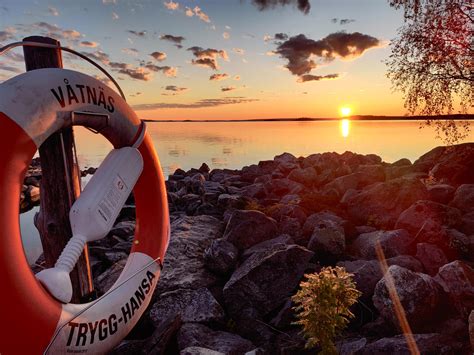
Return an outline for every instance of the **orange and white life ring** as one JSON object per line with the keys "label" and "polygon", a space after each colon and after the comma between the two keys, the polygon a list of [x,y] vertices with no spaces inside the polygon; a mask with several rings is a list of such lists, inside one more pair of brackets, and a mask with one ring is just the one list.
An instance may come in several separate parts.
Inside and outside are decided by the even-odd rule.
{"label": "orange and white life ring", "polygon": [[[163,259],[169,242],[169,219],[165,186],[158,158],[148,134],[143,135],[144,125],[126,102],[114,91],[96,79],[78,72],[62,69],[39,69],[22,74],[0,84],[0,283],[2,290],[0,297],[0,319],[2,323],[2,331],[0,335],[0,354],[29,353],[104,353],[118,344],[134,326],[148,305],[160,275],[160,263]],[[51,134],[68,125],[81,123],[74,120],[74,112],[91,112],[108,115],[108,124],[100,132],[117,148],[132,146],[142,134],[141,144],[137,147],[143,158],[144,168],[134,188],[137,221],[133,247],[122,273],[112,288],[99,299],[87,304],[62,304],[54,299],[35,278],[27,262],[21,242],[19,222],[19,198],[25,173],[37,149]]]}

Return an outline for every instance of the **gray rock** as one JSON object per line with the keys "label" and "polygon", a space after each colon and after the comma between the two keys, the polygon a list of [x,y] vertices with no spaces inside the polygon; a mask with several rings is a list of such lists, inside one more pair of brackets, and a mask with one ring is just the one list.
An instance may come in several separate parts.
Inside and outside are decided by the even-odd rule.
{"label": "gray rock", "polygon": [[[440,292],[439,287],[435,281],[428,275],[421,273],[416,273],[402,267],[395,265],[391,265],[388,269],[387,273],[392,277],[394,285],[407,319],[411,327],[414,332],[421,330],[436,316],[438,307],[440,302]],[[386,275],[376,284],[373,300],[375,306],[381,315],[397,329],[399,326],[399,322],[390,296],[387,287]]]}
{"label": "gray rock", "polygon": [[467,318],[472,309],[474,309],[474,270],[469,265],[462,261],[457,260],[441,267],[435,279],[439,282],[443,289],[448,295],[451,302],[455,307],[463,318]]}
{"label": "gray rock", "polygon": [[383,276],[379,265],[378,261],[374,260],[357,260],[355,261],[346,261],[338,262],[337,265],[345,268],[348,272],[354,274],[353,279],[355,283],[358,290],[362,292],[362,299],[366,301],[371,299],[373,295],[375,287],[377,283]]}
{"label": "gray rock", "polygon": [[432,185],[427,187],[428,195],[428,199],[442,204],[448,204],[452,199],[454,195],[455,189],[455,188],[450,185],[446,184],[435,184],[437,185]]}
{"label": "gray rock", "polygon": [[279,163],[293,163],[293,164],[297,163],[297,159],[293,154],[286,152],[283,153],[274,157],[274,161],[275,161]]}
{"label": "gray rock", "polygon": [[284,204],[281,203],[274,205],[267,209],[266,213],[278,222],[284,217],[297,218],[300,223],[304,223],[307,217],[305,211],[300,206],[292,204]]}
{"label": "gray rock", "polygon": [[324,222],[320,222],[314,229],[310,240],[308,244],[308,249],[315,252],[316,257],[326,260],[332,260],[340,258],[345,253],[345,236],[343,226],[334,222],[329,220]]}
{"label": "gray rock", "polygon": [[297,245],[285,245],[278,249],[271,249],[266,252],[253,254],[236,270],[224,287],[223,292],[225,302],[228,310],[232,316],[239,316],[242,309],[256,309],[262,316],[267,314],[281,305],[292,293],[296,289],[309,261],[313,255],[311,251]]}
{"label": "gray rock", "polygon": [[265,183],[264,186],[267,195],[276,196],[280,197],[289,194],[297,194],[304,190],[304,185],[291,180],[287,178],[275,178]]}
{"label": "gray rock", "polygon": [[[289,217],[283,217],[280,221],[278,227],[279,225],[279,229],[282,234],[287,234],[295,238],[296,242],[299,238],[301,234],[301,225],[298,219]],[[306,243],[301,244],[306,246]]]}
{"label": "gray rock", "polygon": [[424,271],[423,266],[420,261],[416,258],[410,255],[400,255],[398,256],[392,257],[387,259],[387,263],[389,266],[393,265],[397,265],[405,268],[414,272],[422,272]]}
{"label": "gray rock", "polygon": [[255,348],[255,347],[250,341],[235,334],[221,331],[215,331],[203,325],[194,323],[185,323],[178,333],[178,347],[181,350],[191,347],[199,347],[208,349],[230,355],[240,355]]}
{"label": "gray rock", "polygon": [[179,355],[225,355],[225,353],[220,352],[205,348],[192,346],[194,347],[188,347],[180,351]]}
{"label": "gray rock", "polygon": [[327,221],[331,221],[342,226],[344,224],[344,220],[340,217],[329,211],[324,211],[322,212],[314,213],[309,216],[304,223],[303,228],[303,235],[308,237],[308,241],[314,230],[316,226]]}
{"label": "gray rock", "polygon": [[427,243],[418,243],[417,246],[416,256],[420,261],[423,265],[426,271],[429,275],[433,276],[437,274],[440,267],[448,263],[448,260],[442,249],[439,248],[435,245]]}
{"label": "gray rock", "polygon": [[279,249],[285,246],[291,244],[295,244],[291,236],[283,234],[278,237],[268,240],[262,242],[253,246],[250,248],[245,250],[242,255],[241,258],[244,260],[251,256],[252,254],[257,253],[264,253],[274,249]]}
{"label": "gray rock", "polygon": [[110,236],[114,235],[122,239],[126,239],[131,236],[133,236],[135,232],[136,222],[134,221],[122,221],[118,223],[111,229],[111,230],[108,235]]}
{"label": "gray rock", "polygon": [[280,203],[284,204],[288,204],[297,205],[301,202],[301,196],[300,196],[296,194],[289,194],[284,196],[283,196],[280,201]]}
{"label": "gray rock", "polygon": [[395,227],[405,229],[411,234],[417,237],[417,241],[422,241],[431,242],[435,244],[446,244],[445,229],[455,227],[461,223],[461,215],[459,210],[449,206],[426,200],[422,200],[416,202],[400,214]]}
{"label": "gray rock", "polygon": [[438,181],[449,182],[455,185],[466,184],[474,184],[474,169],[472,169],[472,163],[474,160],[474,143],[465,143],[443,148],[444,150],[429,173]]}
{"label": "gray rock", "polygon": [[474,184],[464,184],[459,186],[456,191],[453,199],[451,203],[452,206],[457,208],[464,213],[474,212]]}
{"label": "gray rock", "polygon": [[225,320],[225,315],[222,308],[207,288],[200,288],[195,290],[183,289],[168,292],[160,294],[156,301],[151,308],[149,315],[154,324],[158,325],[165,319],[179,315],[183,322],[210,323],[221,323]]}
{"label": "gray rock", "polygon": [[213,240],[209,247],[204,251],[204,261],[207,268],[213,272],[224,275],[226,274],[234,268],[237,262],[239,253],[238,249],[231,243],[223,239],[217,239]]}
{"label": "gray rock", "polygon": [[246,186],[241,189],[241,194],[246,197],[253,198],[262,198],[266,196],[266,195],[265,189],[263,183],[257,183],[250,185]]}
{"label": "gray rock", "polygon": [[251,210],[236,210],[231,216],[224,233],[224,239],[225,239],[235,245],[240,250],[248,248],[265,240],[274,238],[278,232],[277,223],[273,219],[268,217],[262,212]]}
{"label": "gray rock", "polygon": [[376,182],[382,182],[386,179],[384,166],[379,164],[365,164],[357,166],[356,172],[360,174],[360,185],[365,186],[372,184]]}
{"label": "gray rock", "polygon": [[[454,338],[435,333],[430,333],[426,334],[413,334],[413,337],[421,354],[441,355],[456,354],[462,354],[463,344]],[[404,335],[399,335],[389,338],[383,338],[367,345],[355,354],[360,355],[374,355],[397,354],[401,355],[404,354],[409,355],[411,352]]]}
{"label": "gray rock", "polygon": [[312,186],[312,185],[316,180],[318,175],[315,168],[313,167],[306,167],[308,168],[303,168],[295,169],[290,172],[288,176],[288,179],[297,182],[306,186]]}
{"label": "gray rock", "polygon": [[116,263],[109,268],[103,273],[98,276],[94,281],[94,286],[99,294],[103,294],[111,288],[122,272],[125,266],[127,259],[121,259]]}
{"label": "gray rock", "polygon": [[361,338],[357,339],[347,339],[336,342],[336,347],[338,350],[338,354],[341,355],[351,355],[355,354],[360,350],[364,349],[367,343],[367,339],[365,338]]}
{"label": "gray rock", "polygon": [[463,232],[468,235],[474,235],[474,211],[463,216],[462,215],[461,224],[459,228],[462,232]]}
{"label": "gray rock", "polygon": [[221,194],[218,198],[217,204],[219,208],[224,209],[222,210],[231,209],[241,209],[245,207],[245,204],[247,200],[243,197],[239,195],[233,194],[234,195],[228,194]]}
{"label": "gray rock", "polygon": [[406,158],[402,158],[398,160],[391,164],[393,166],[411,166],[412,164],[410,160]]}
{"label": "gray rock", "polygon": [[204,251],[211,243],[215,239],[221,237],[222,223],[214,217],[202,215],[203,216],[181,216],[171,223],[171,234],[170,243],[164,261],[164,267],[157,286],[157,295],[161,293],[183,288],[186,289],[196,289],[213,285],[217,281],[217,276],[206,269],[203,256]]}
{"label": "gray rock", "polygon": [[408,232],[402,229],[396,229],[398,230],[386,231],[378,231],[359,235],[351,245],[351,250],[354,255],[364,259],[373,259],[378,258],[375,249],[377,241],[380,241],[381,246],[386,258],[389,258],[405,254],[410,254],[413,238],[408,233]]}
{"label": "gray rock", "polygon": [[415,202],[426,197],[426,187],[417,179],[408,179],[398,178],[382,183],[375,184],[359,193],[348,198],[346,202],[348,212],[351,217],[356,223],[365,224],[368,222],[379,227],[390,228],[394,225],[401,212],[405,210]]}

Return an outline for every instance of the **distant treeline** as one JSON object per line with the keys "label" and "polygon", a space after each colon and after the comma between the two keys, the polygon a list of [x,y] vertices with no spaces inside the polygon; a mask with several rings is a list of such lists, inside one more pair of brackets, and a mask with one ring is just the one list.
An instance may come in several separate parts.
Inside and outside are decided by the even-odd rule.
{"label": "distant treeline", "polygon": [[[403,120],[407,121],[412,120],[416,121],[419,120],[445,120],[449,119],[465,121],[466,120],[474,120],[474,114],[456,114],[452,115],[426,116],[385,116],[363,115],[357,115],[345,117],[352,120],[369,121],[386,121]],[[299,118],[273,118],[251,119],[229,120],[223,119],[209,120],[211,119],[185,120],[162,120],[144,119],[145,122],[267,122],[304,121],[330,121],[339,120],[342,118],[319,118],[301,117]]]}

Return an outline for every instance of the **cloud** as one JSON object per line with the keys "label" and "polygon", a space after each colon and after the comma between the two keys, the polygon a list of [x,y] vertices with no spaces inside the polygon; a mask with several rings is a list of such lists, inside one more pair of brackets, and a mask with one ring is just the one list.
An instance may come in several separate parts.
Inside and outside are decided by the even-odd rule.
{"label": "cloud", "polygon": [[20,73],[23,71],[18,68],[4,63],[0,63],[0,70],[12,72],[16,73]]}
{"label": "cloud", "polygon": [[284,33],[277,33],[274,35],[274,39],[277,40],[284,41],[288,39],[288,35]]}
{"label": "cloud", "polygon": [[163,3],[165,7],[169,10],[171,10],[173,11],[178,9],[179,7],[179,3],[175,2],[174,2],[170,0],[171,1],[165,2]]}
{"label": "cloud", "polygon": [[133,56],[137,56],[139,52],[136,48],[122,48],[121,51],[126,54]]}
{"label": "cloud", "polygon": [[94,75],[94,78],[100,81],[106,85],[109,86],[112,84],[111,80],[107,77],[104,76]]}
{"label": "cloud", "polygon": [[190,89],[187,88],[185,87],[180,87],[173,85],[169,85],[165,87],[166,92],[167,91],[171,91],[175,95],[186,91]]}
{"label": "cloud", "polygon": [[140,31],[128,30],[127,32],[132,34],[138,37],[142,37],[142,38],[146,36],[147,32],[146,30]]}
{"label": "cloud", "polygon": [[59,16],[59,11],[54,7],[50,7],[52,6],[48,7],[48,9],[49,13],[53,16]]}
{"label": "cloud", "polygon": [[200,47],[195,46],[187,49],[192,52],[197,59],[192,59],[192,64],[210,68],[214,70],[218,70],[219,68],[217,61],[219,57],[227,61],[228,61],[228,56],[226,50],[219,50],[210,48],[204,49]]}
{"label": "cloud", "polygon": [[191,17],[195,16],[194,15],[194,13],[192,9],[188,7],[187,6],[185,12],[186,16]]}
{"label": "cloud", "polygon": [[142,63],[143,66],[147,69],[156,72],[160,72],[164,73],[167,77],[176,77],[178,69],[176,67],[164,66],[157,66],[150,62],[146,62],[148,63]]}
{"label": "cloud", "polygon": [[79,39],[82,36],[81,33],[75,30],[64,30],[62,33],[64,38],[66,39],[73,40]]}
{"label": "cloud", "polygon": [[110,62],[110,58],[108,54],[100,50],[99,50],[92,53],[84,52],[82,52],[80,53],[88,57],[97,61],[99,61],[105,64],[109,64]]}
{"label": "cloud", "polygon": [[209,80],[212,81],[221,81],[226,79],[229,78],[229,75],[225,73],[217,73],[219,74],[214,74],[209,77]]}
{"label": "cloud", "polygon": [[166,59],[167,57],[166,53],[157,51],[153,52],[149,55],[152,56],[155,60],[159,61],[162,61]]}
{"label": "cloud", "polygon": [[313,57],[318,57],[324,62],[332,62],[336,57],[347,59],[355,58],[360,56],[368,49],[381,46],[381,41],[374,37],[357,32],[351,33],[337,32],[331,34],[320,40],[316,41],[308,38],[302,34],[292,37],[286,41],[279,44],[275,52],[288,61],[287,67],[293,75],[299,75],[307,74],[313,69],[318,66]]}
{"label": "cloud", "polygon": [[182,36],[175,36],[168,34],[163,34],[165,35],[161,35],[160,38],[161,40],[165,40],[174,43],[176,47],[181,48],[182,48],[181,42],[185,40],[186,39]]}
{"label": "cloud", "polygon": [[118,14],[116,12],[112,12],[112,19],[114,20],[118,20],[120,18]]}
{"label": "cloud", "polygon": [[307,74],[300,76],[298,80],[296,80],[300,83],[311,81],[319,81],[324,80],[337,79],[339,76],[339,74],[330,74],[322,76]]}
{"label": "cloud", "polygon": [[193,10],[195,15],[201,19],[199,20],[205,21],[203,22],[209,23],[211,22],[209,16],[202,11],[197,5]]}
{"label": "cloud", "polygon": [[265,36],[264,34],[263,40],[266,42],[273,40],[273,37],[270,35],[266,34]]}
{"label": "cloud", "polygon": [[117,0],[102,0],[102,3],[105,4],[116,4],[117,2]]}
{"label": "cloud", "polygon": [[266,10],[269,9],[274,8],[278,5],[283,6],[290,4],[296,5],[299,10],[306,14],[309,13],[310,9],[310,5],[309,0],[252,0],[252,3],[257,6],[260,11]]}
{"label": "cloud", "polygon": [[222,37],[223,35],[224,40],[225,38],[226,40],[230,38],[230,33],[228,32],[223,32]]}
{"label": "cloud", "polygon": [[14,38],[15,29],[12,27],[8,27],[1,31],[0,32],[0,40],[1,42],[10,40]]}
{"label": "cloud", "polygon": [[21,54],[12,51],[5,53],[5,57],[9,58],[10,60],[15,62],[24,63],[24,56]]}
{"label": "cloud", "polygon": [[221,87],[221,91],[224,92],[232,91],[238,89],[234,86],[224,86],[226,87]]}
{"label": "cloud", "polygon": [[232,78],[235,80],[238,81],[242,80],[241,79],[240,75],[236,75]]}
{"label": "cloud", "polygon": [[80,46],[84,47],[95,48],[99,46],[99,43],[91,41],[82,41],[80,44]]}
{"label": "cloud", "polygon": [[140,67],[136,68],[133,68],[128,67],[118,70],[118,73],[126,75],[133,79],[145,81],[149,81],[152,77],[151,73]]}
{"label": "cloud", "polygon": [[342,19],[334,18],[330,20],[332,21],[330,22],[335,23],[340,23],[338,24],[343,25],[351,23],[357,21],[354,19],[348,19],[346,18]]}
{"label": "cloud", "polygon": [[142,95],[142,92],[137,92],[134,94],[129,95],[132,97],[136,97]]}
{"label": "cloud", "polygon": [[190,103],[157,103],[145,104],[133,105],[133,108],[138,111],[160,109],[167,109],[174,108],[187,109],[215,107],[224,105],[235,104],[241,104],[259,101],[258,99],[247,98],[243,97],[227,97],[223,98],[207,99],[202,99],[198,101]]}
{"label": "cloud", "polygon": [[59,40],[66,40],[74,42],[77,42],[83,35],[79,32],[75,30],[67,29],[63,29],[54,24],[46,23],[48,22],[41,21],[28,26],[24,25],[17,25],[17,27],[22,29],[30,33],[37,30],[41,34],[46,36],[55,38]]}
{"label": "cloud", "polygon": [[233,52],[240,55],[244,55],[245,54],[245,50],[240,48],[233,48]]}

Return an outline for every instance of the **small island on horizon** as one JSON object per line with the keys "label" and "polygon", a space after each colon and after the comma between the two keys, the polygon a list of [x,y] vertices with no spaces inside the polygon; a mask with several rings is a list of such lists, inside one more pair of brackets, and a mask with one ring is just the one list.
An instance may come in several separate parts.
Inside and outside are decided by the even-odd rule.
{"label": "small island on horizon", "polygon": [[227,119],[198,119],[194,120],[188,119],[161,119],[157,120],[151,119],[143,119],[144,122],[300,122],[323,121],[335,121],[343,119],[347,119],[356,121],[391,121],[402,120],[406,121],[411,120],[415,121],[428,120],[445,120],[450,119],[458,121],[467,121],[474,120],[474,114],[454,114],[452,115],[446,115],[428,116],[424,115],[410,116],[398,116],[354,115],[345,117],[333,118],[316,118],[310,117],[288,118],[270,118],[248,119],[241,119],[237,120]]}

